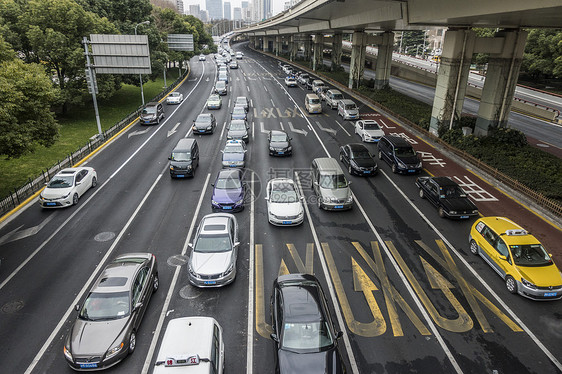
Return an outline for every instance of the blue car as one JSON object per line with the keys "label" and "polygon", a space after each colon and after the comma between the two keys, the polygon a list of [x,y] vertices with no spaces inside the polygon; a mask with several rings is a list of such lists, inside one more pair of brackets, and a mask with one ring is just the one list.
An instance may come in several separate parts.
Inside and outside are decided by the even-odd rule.
{"label": "blue car", "polygon": [[236,212],[244,209],[244,201],[246,185],[243,181],[243,173],[241,169],[236,168],[234,169],[224,169],[219,172],[215,181],[212,185],[213,189],[211,200],[213,212],[219,211],[224,212]]}

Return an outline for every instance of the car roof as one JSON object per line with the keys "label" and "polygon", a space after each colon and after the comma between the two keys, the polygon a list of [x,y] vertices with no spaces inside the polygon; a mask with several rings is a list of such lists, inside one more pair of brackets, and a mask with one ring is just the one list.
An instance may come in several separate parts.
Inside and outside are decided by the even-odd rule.
{"label": "car roof", "polygon": [[131,288],[131,283],[134,279],[135,275],[144,262],[148,261],[147,254],[142,254],[130,254],[127,256],[120,256],[113,260],[104,270],[92,288],[91,292],[97,292],[104,293],[129,291]]}
{"label": "car roof", "polygon": [[283,300],[284,318],[284,322],[314,322],[323,321],[325,318],[322,308],[321,291],[320,285],[315,277],[307,274],[290,274],[289,277],[285,276],[281,276],[277,279],[277,283],[281,292]]}
{"label": "car roof", "polygon": [[146,104],[146,107],[157,106],[160,104],[157,102],[150,102]]}
{"label": "car roof", "polygon": [[245,126],[246,122],[244,119],[243,119],[233,119],[230,124],[232,125],[233,124],[244,124]]}
{"label": "car roof", "polygon": [[287,132],[280,130],[270,130],[270,134],[273,135],[279,135],[283,134],[287,136],[288,135]]}
{"label": "car roof", "polygon": [[66,168],[61,170],[56,174],[57,176],[64,175],[73,175],[82,169],[80,168]]}
{"label": "car roof", "polygon": [[332,89],[328,90],[328,92],[332,92],[334,94],[339,94],[337,93],[341,94],[341,91],[335,89]]}
{"label": "car roof", "polygon": [[238,100],[243,101],[241,100],[247,101],[247,97],[245,96],[238,96],[236,99],[236,101],[240,101]]}
{"label": "car roof", "polygon": [[484,217],[479,220],[479,222],[483,222],[498,234],[502,236],[500,237],[509,245],[520,244],[518,245],[529,244],[535,244],[540,243],[537,238],[536,238],[525,230],[522,226],[505,217]]}
{"label": "car roof", "polygon": [[457,186],[459,185],[448,177],[433,177],[429,179],[431,179],[440,186]]}
{"label": "car roof", "polygon": [[362,151],[366,151],[369,152],[368,148],[363,145],[364,144],[356,143],[351,143],[346,145],[354,152]]}
{"label": "car roof", "polygon": [[369,120],[365,119],[367,120],[361,120],[357,122],[362,122],[364,124],[376,124],[380,126],[380,124],[375,120]]}
{"label": "car roof", "polygon": [[200,223],[201,229],[200,234],[220,234],[228,233],[228,222],[234,218],[234,216],[227,213],[213,213],[207,215],[203,217]]}
{"label": "car roof", "polygon": [[[215,325],[219,326],[219,331],[223,331],[217,321],[211,317],[182,317],[169,320],[157,357],[157,362],[164,361],[169,358],[186,358],[190,356],[199,355],[200,358],[210,359]],[[210,362],[201,360],[198,365],[174,367],[167,367],[163,365],[154,366],[154,374],[173,372],[178,373],[182,372],[192,374],[210,373]]]}
{"label": "car roof", "polygon": [[345,105],[351,104],[355,104],[353,100],[347,99],[344,99],[340,100],[341,103]]}
{"label": "car roof", "polygon": [[385,138],[389,141],[396,146],[410,146],[411,148],[411,144],[401,137],[397,136],[396,136],[387,135],[383,137]]}
{"label": "car roof", "polygon": [[213,113],[201,113],[197,116],[198,120],[200,118],[211,118],[212,114]]}

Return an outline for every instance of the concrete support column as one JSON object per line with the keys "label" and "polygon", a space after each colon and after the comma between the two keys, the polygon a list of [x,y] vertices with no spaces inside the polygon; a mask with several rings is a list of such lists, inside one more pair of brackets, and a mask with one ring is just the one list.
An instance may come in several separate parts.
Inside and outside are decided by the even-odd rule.
{"label": "concrete support column", "polygon": [[474,134],[478,136],[487,135],[489,127],[506,127],[518,78],[519,71],[522,60],[525,45],[528,33],[522,30],[504,30],[496,33],[495,37],[502,37],[504,40],[503,48],[501,53],[490,54],[489,59],[486,77],[482,92]]}
{"label": "concrete support column", "polygon": [[378,45],[378,54],[376,62],[375,79],[375,89],[381,89],[389,85],[389,81],[391,70],[392,56],[394,41],[394,33],[386,31],[382,35],[382,43]]}
{"label": "concrete support column", "polygon": [[323,59],[324,38],[324,34],[317,33],[314,37],[314,45],[313,66],[313,71],[316,71],[317,67],[323,64]]}
{"label": "concrete support column", "polygon": [[352,49],[350,66],[349,81],[348,86],[351,90],[354,87],[358,87],[359,83],[363,76],[365,62],[366,48],[366,42],[368,35],[361,31],[354,31],[352,39]]}
{"label": "concrete support column", "polygon": [[262,48],[263,52],[268,52],[269,37],[265,36],[263,37],[262,38]]}
{"label": "concrete support column", "polygon": [[304,57],[306,61],[310,61],[311,57],[311,53],[312,45],[311,36],[310,34],[306,34],[304,37]]}
{"label": "concrete support column", "polygon": [[332,51],[331,62],[332,66],[341,66],[342,50],[342,42],[343,38],[341,33],[337,33],[333,35],[332,42]]}
{"label": "concrete support column", "polygon": [[293,35],[292,34],[289,38],[288,46],[289,54],[289,60],[293,62],[298,48],[298,43],[296,43],[294,39],[295,39]]}
{"label": "concrete support column", "polygon": [[438,135],[439,122],[446,124],[450,128],[454,119],[460,118],[464,101],[468,78],[471,58],[474,50],[475,34],[473,30],[448,30],[445,34],[441,63],[438,73],[429,130],[432,134]]}
{"label": "concrete support column", "polygon": [[282,45],[281,36],[277,35],[279,36],[275,36],[275,43],[274,47],[275,51],[275,55],[278,56],[281,52]]}
{"label": "concrete support column", "polygon": [[249,36],[249,43],[251,47],[251,48],[255,48],[255,38],[256,40],[255,36]]}

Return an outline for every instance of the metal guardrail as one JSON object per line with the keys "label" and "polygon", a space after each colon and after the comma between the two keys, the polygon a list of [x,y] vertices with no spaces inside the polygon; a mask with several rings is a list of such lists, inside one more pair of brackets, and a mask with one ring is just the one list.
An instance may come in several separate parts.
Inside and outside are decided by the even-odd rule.
{"label": "metal guardrail", "polygon": [[[64,158],[33,179],[30,178],[27,183],[16,189],[7,196],[0,200],[0,217],[16,207],[42,188],[56,173],[65,168],[71,167],[108,141],[112,137],[130,123],[137,119],[144,106],[140,106],[120,121],[100,135],[95,135],[84,145]],[[163,91],[149,101],[159,101],[177,86],[184,78],[189,71],[186,71],[174,82]]]}
{"label": "metal guardrail", "polygon": [[[395,113],[388,108],[374,101],[370,98],[354,90],[353,94],[367,101],[376,107],[391,114],[400,121],[415,129],[443,147],[448,151],[467,161],[473,166],[483,171],[492,177],[501,182],[511,189],[523,194],[540,206],[557,215],[562,217],[562,204],[555,200],[548,198],[516,180],[504,174],[499,170],[488,165],[471,155],[450,145],[428,131],[424,128],[404,117]],[[310,73],[321,77],[335,86],[339,86],[346,90],[348,89],[339,82],[324,75],[319,72],[314,72],[299,64],[300,68]],[[277,59],[293,65],[296,63],[275,55],[256,50]]]}

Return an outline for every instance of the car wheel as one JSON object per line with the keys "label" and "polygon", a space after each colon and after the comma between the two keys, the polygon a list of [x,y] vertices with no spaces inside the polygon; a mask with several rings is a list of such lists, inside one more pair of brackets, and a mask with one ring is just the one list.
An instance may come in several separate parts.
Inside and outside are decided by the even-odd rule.
{"label": "car wheel", "polygon": [[507,290],[511,293],[514,294],[518,293],[517,292],[517,284],[514,278],[510,276],[507,276],[505,280]]}
{"label": "car wheel", "polygon": [[77,193],[75,193],[73,197],[73,205],[76,205],[78,203],[79,197]]}
{"label": "car wheel", "polygon": [[382,151],[380,151],[379,150],[378,155],[379,160],[382,160],[383,156]]}
{"label": "car wheel", "polygon": [[419,197],[423,199],[425,198],[425,196],[423,191],[420,187],[419,193]]}
{"label": "car wheel", "polygon": [[93,176],[92,181],[91,187],[94,188],[97,186],[97,179],[98,178],[94,177]]}
{"label": "car wheel", "polygon": [[393,173],[397,173],[398,171],[397,167],[395,163],[393,163],[392,166],[392,171]]}
{"label": "car wheel", "polygon": [[446,216],[443,208],[441,207],[438,208],[438,213],[441,218],[445,218],[445,216]]}
{"label": "car wheel", "polygon": [[135,331],[132,331],[130,336],[129,341],[128,353],[131,354],[133,353],[136,347],[136,336]]}
{"label": "car wheel", "polygon": [[350,164],[348,167],[348,171],[351,176],[352,174],[352,170],[353,170]]}
{"label": "car wheel", "polygon": [[158,290],[159,286],[159,280],[158,273],[156,273],[153,279],[153,292],[156,292]]}
{"label": "car wheel", "polygon": [[479,249],[477,243],[473,240],[471,240],[469,245],[470,249],[470,252],[475,255],[477,255]]}

